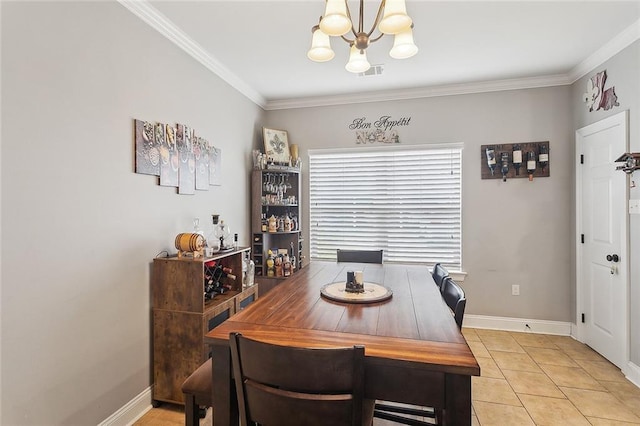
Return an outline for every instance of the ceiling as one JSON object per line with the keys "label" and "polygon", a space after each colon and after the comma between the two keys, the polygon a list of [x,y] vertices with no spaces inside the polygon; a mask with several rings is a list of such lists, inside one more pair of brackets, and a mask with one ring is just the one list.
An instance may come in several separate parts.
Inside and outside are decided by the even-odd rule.
{"label": "ceiling", "polygon": [[[388,54],[393,38],[387,35],[366,50],[370,63],[385,65],[381,76],[359,77],[344,70],[348,57],[348,44],[338,38],[331,38],[335,59],[325,63],[314,63],[305,57],[311,41],[311,28],[323,13],[324,0],[272,1],[150,1],[118,0],[124,5],[175,42],[255,102],[268,109],[350,102],[349,99],[367,100],[403,98],[508,88],[537,87],[571,83],[640,37],[640,0],[632,1],[415,1],[407,0],[407,11],[414,21],[414,40],[420,50],[416,56],[403,60],[391,59]],[[365,30],[370,26],[380,1],[366,1],[365,6]],[[353,17],[358,17],[358,1],[348,1]]]}

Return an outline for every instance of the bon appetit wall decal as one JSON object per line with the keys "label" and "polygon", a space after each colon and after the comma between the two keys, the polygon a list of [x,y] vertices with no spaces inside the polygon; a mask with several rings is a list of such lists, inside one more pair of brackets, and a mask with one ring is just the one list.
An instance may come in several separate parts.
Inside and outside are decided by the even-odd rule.
{"label": "bon appetit wall decal", "polygon": [[400,143],[397,127],[410,126],[411,117],[402,117],[395,119],[390,116],[382,116],[374,121],[368,121],[366,117],[355,118],[349,126],[349,130],[356,130],[356,144],[391,143]]}

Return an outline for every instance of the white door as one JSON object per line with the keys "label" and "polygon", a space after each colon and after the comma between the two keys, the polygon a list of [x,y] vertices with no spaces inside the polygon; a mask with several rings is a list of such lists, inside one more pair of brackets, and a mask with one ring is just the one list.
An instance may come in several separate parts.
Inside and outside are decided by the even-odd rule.
{"label": "white door", "polygon": [[620,368],[624,368],[628,359],[628,295],[627,220],[628,196],[626,173],[616,170],[615,160],[627,150],[627,113],[623,112],[578,130],[576,134],[576,153],[578,157],[576,179],[577,221],[578,244],[577,257],[577,274],[578,324],[582,324],[582,338],[584,342]]}

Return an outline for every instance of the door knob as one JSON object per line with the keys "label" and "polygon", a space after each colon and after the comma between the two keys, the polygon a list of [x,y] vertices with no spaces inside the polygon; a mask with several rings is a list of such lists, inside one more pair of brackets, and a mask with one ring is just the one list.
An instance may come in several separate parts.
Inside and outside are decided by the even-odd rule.
{"label": "door knob", "polygon": [[619,260],[619,256],[616,254],[612,254],[614,255],[607,255],[606,257],[607,261],[618,262]]}

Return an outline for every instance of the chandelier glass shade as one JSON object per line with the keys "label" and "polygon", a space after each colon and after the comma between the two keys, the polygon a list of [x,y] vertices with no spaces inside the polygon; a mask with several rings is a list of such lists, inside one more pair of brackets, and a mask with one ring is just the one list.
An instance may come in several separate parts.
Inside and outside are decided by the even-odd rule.
{"label": "chandelier glass shade", "polygon": [[[371,28],[368,32],[363,31],[364,0],[360,0],[359,15],[357,29],[352,20],[347,0],[326,0],[325,13],[320,19],[319,24],[312,28],[312,45],[307,54],[308,58],[317,62],[323,62],[331,60],[335,55],[330,44],[330,37],[340,37],[351,46],[349,60],[345,68],[350,72],[359,73],[367,71],[370,67],[366,54],[366,50],[370,44],[376,42],[386,34],[394,36],[394,45],[390,52],[390,56],[395,59],[405,59],[413,56],[419,51],[413,40],[413,22],[406,12],[405,0],[382,0]],[[353,34],[353,39],[346,36],[349,31]],[[379,34],[373,35],[377,28]]]}

